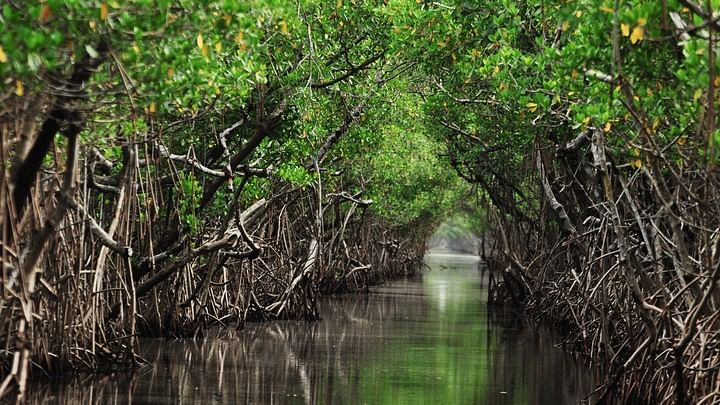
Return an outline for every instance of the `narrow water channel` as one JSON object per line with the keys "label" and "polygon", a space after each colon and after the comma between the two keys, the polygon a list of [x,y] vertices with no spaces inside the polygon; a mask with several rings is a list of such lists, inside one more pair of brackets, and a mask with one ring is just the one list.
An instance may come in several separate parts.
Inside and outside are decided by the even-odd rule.
{"label": "narrow water channel", "polygon": [[583,399],[593,388],[590,373],[571,356],[555,346],[559,338],[550,332],[538,329],[511,318],[495,315],[490,320],[485,303],[485,279],[476,258],[435,252],[425,258],[431,269],[421,278],[397,281],[378,288],[371,295],[352,295],[329,298],[322,302],[323,321],[309,323],[292,321],[248,325],[245,331],[203,341],[181,340],[176,341],[146,340],[141,342],[142,355],[154,365],[134,373],[82,379],[35,388],[33,397],[37,403],[65,403],[242,404],[310,403],[335,404],[568,404],[587,403]]}

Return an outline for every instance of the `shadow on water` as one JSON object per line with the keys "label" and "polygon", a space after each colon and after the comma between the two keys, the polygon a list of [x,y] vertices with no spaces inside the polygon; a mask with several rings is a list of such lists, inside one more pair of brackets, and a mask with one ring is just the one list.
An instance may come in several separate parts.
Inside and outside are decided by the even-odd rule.
{"label": "shadow on water", "polygon": [[513,317],[495,314],[490,321],[483,296],[485,290],[476,257],[434,253],[427,256],[427,264],[432,269],[421,278],[400,280],[380,288],[372,295],[353,295],[329,298],[322,302],[323,321],[309,323],[292,321],[250,325],[241,333],[234,332],[201,341],[181,340],[175,341],[141,340],[142,355],[154,365],[136,372],[55,383],[32,389],[33,402],[42,403],[237,403],[309,403],[348,404],[352,403],[521,404],[578,404],[594,385],[590,374],[568,354],[554,346],[560,339],[550,332],[527,325]]}

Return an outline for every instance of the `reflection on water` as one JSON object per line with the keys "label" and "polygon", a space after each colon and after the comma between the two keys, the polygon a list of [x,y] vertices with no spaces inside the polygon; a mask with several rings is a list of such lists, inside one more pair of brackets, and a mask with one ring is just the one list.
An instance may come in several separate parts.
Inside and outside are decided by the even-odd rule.
{"label": "reflection on water", "polygon": [[352,295],[327,299],[322,304],[323,321],[313,323],[284,322],[250,325],[244,331],[201,341],[182,341],[142,340],[142,355],[154,365],[133,374],[124,374],[35,388],[33,402],[56,403],[165,403],[180,404],[241,403],[414,404],[421,403],[450,404],[578,404],[593,387],[589,374],[570,356],[554,346],[557,337],[506,317],[489,322],[477,262],[469,257],[436,254],[426,257],[431,270],[420,279],[409,279],[391,283],[370,295]]}

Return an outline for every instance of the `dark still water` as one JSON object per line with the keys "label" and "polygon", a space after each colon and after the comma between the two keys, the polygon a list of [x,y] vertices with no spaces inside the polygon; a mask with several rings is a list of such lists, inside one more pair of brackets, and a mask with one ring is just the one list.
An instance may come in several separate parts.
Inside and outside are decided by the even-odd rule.
{"label": "dark still water", "polygon": [[473,257],[436,253],[426,259],[432,270],[419,279],[397,281],[376,289],[375,294],[346,296],[324,300],[321,310],[324,320],[317,322],[281,322],[249,325],[244,332],[227,334],[218,339],[166,341],[160,340],[141,340],[141,354],[154,365],[134,373],[92,378],[34,389],[34,403],[63,403],[242,404],[308,403],[339,404],[584,404],[583,398],[593,389],[591,374],[569,355],[555,347],[557,336],[506,317],[493,316],[489,321],[484,300],[485,291],[477,260]]}

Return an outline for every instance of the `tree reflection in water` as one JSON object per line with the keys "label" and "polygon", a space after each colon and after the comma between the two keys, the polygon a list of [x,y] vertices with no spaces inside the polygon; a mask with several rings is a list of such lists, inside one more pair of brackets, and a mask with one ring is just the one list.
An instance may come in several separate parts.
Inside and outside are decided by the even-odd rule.
{"label": "tree reflection in water", "polygon": [[190,404],[229,403],[326,403],[330,404],[371,403],[576,404],[593,389],[593,381],[589,373],[570,355],[555,347],[559,339],[555,334],[527,324],[510,315],[494,314],[491,318],[482,299],[484,292],[478,263],[467,257],[438,254],[427,257],[432,270],[419,279],[407,279],[388,284],[370,295],[352,295],[329,298],[322,303],[323,320],[313,323],[286,321],[267,324],[250,324],[241,332],[216,332],[215,337],[199,341],[142,340],[142,355],[155,366],[134,372],[74,380],[33,388],[34,402],[55,403],[177,403]]}

